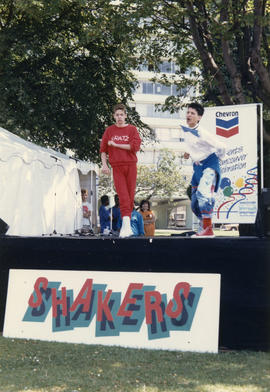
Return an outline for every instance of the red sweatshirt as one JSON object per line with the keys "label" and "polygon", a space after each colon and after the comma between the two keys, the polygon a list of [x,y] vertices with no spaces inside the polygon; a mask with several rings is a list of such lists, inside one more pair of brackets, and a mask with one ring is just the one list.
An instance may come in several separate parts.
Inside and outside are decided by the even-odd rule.
{"label": "red sweatshirt", "polygon": [[[105,131],[103,135],[100,147],[100,153],[104,152],[108,154],[109,158],[109,162],[112,167],[118,166],[129,165],[133,164],[137,162],[137,158],[136,153],[140,150],[141,139],[137,130],[135,126],[129,124],[124,127],[118,127],[114,125],[109,126]],[[132,150],[126,150],[120,149],[116,147],[108,146],[108,141],[110,140],[114,141],[117,144],[130,144]]]}

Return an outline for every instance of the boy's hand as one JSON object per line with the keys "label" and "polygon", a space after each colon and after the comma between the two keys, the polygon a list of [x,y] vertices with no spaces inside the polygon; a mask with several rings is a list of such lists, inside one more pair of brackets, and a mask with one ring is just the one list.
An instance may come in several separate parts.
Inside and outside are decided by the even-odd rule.
{"label": "boy's hand", "polygon": [[109,147],[110,146],[115,146],[116,144],[114,141],[110,140],[108,142]]}
{"label": "boy's hand", "polygon": [[102,168],[102,173],[106,174],[110,174],[110,170],[108,166],[107,165],[103,165]]}
{"label": "boy's hand", "polygon": [[220,147],[219,149],[218,147],[216,154],[218,157],[218,158],[222,158],[225,154],[225,148],[224,147]]}

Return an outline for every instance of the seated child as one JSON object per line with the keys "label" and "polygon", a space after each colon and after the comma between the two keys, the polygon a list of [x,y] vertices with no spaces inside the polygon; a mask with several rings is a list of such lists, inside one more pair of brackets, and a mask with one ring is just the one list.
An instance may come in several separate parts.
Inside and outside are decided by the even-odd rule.
{"label": "seated child", "polygon": [[107,195],[103,195],[100,200],[101,200],[101,205],[99,209],[100,227],[100,234],[109,234],[110,230],[111,220],[111,210],[109,206],[109,198]]}
{"label": "seated child", "polygon": [[82,227],[81,231],[83,234],[92,232],[91,221],[91,209],[92,211],[91,205],[88,201],[88,192],[85,188],[81,190],[82,204],[83,215],[82,220]]}

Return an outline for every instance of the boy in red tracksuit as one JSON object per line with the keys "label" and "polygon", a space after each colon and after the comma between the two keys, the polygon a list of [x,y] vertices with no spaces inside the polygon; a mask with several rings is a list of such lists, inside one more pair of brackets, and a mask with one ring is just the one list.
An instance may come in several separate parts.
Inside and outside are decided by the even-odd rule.
{"label": "boy in red tracksuit", "polygon": [[106,174],[110,174],[110,170],[107,164],[107,155],[110,164],[113,170],[113,176],[115,188],[119,198],[121,215],[122,217],[122,226],[120,232],[119,237],[123,238],[132,236],[133,233],[131,229],[130,222],[131,214],[133,209],[137,174],[137,157],[136,153],[140,150],[141,139],[135,126],[126,123],[126,109],[123,104],[119,104],[114,107],[113,116],[115,120],[115,124],[108,127],[105,131],[102,138],[100,149],[102,164],[102,172]]}

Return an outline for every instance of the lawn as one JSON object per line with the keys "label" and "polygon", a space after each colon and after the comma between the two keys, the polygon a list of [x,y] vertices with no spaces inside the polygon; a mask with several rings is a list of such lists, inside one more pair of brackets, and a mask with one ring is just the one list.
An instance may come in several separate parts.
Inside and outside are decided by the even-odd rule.
{"label": "lawn", "polygon": [[70,344],[4,338],[0,336],[0,392],[7,392],[46,392],[154,392],[270,392],[270,353],[260,352],[230,351],[211,354],[135,349],[92,345]]}

